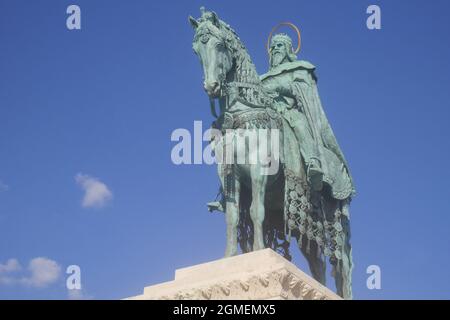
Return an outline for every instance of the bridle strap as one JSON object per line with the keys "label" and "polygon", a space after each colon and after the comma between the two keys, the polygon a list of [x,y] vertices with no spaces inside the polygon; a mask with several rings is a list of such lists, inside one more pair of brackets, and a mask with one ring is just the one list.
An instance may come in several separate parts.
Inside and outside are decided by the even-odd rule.
{"label": "bridle strap", "polygon": [[209,98],[210,102],[210,107],[211,113],[213,116],[213,117],[217,119],[218,117],[216,110],[215,99],[213,98]]}

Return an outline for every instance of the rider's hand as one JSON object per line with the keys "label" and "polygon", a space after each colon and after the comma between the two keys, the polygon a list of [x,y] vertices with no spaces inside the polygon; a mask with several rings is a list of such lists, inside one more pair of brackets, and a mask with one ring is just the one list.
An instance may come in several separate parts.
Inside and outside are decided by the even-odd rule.
{"label": "rider's hand", "polygon": [[274,104],[274,108],[278,113],[283,114],[284,114],[285,109],[285,105],[283,103],[279,102],[275,102]]}
{"label": "rider's hand", "polygon": [[264,83],[264,88],[269,92],[275,93],[279,93],[280,87],[278,81],[271,81],[265,84]]}

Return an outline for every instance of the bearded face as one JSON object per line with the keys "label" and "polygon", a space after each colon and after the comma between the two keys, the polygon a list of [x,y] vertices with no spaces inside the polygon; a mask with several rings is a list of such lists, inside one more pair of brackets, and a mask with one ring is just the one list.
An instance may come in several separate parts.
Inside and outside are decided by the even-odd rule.
{"label": "bearded face", "polygon": [[274,41],[271,46],[270,49],[270,64],[271,68],[275,67],[285,62],[289,61],[288,56],[288,50],[285,43],[282,41]]}

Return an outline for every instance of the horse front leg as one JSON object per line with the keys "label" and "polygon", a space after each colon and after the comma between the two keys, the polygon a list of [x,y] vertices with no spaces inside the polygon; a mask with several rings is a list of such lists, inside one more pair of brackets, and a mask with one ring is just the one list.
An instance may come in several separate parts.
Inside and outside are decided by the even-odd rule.
{"label": "horse front leg", "polygon": [[[234,184],[234,192],[233,197],[225,196],[226,207],[225,212],[227,236],[226,248],[225,253],[225,257],[234,256],[238,254],[238,238],[237,229],[239,221],[240,206],[239,208],[240,183],[238,179],[233,175],[229,182]],[[222,186],[225,186],[224,179],[227,179],[224,177],[222,177]]]}
{"label": "horse front leg", "polygon": [[267,175],[262,174],[262,172],[259,166],[255,165],[256,166],[252,166],[251,173],[252,202],[250,208],[250,214],[253,224],[254,234],[253,251],[264,249],[265,247],[264,241],[263,224],[265,217],[265,208],[264,204],[267,181]]}

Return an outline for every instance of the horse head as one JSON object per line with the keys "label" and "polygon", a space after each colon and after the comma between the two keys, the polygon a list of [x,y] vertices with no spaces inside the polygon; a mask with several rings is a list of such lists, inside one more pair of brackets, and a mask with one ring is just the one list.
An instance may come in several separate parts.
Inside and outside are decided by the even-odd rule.
{"label": "horse head", "polygon": [[233,66],[233,56],[232,51],[228,43],[230,40],[230,35],[225,23],[222,22],[214,12],[206,11],[201,7],[202,15],[199,19],[195,19],[190,16],[189,20],[195,31],[193,43],[193,50],[199,58],[203,69],[204,77],[204,88],[210,98],[217,98],[221,96],[223,87],[226,79]]}

